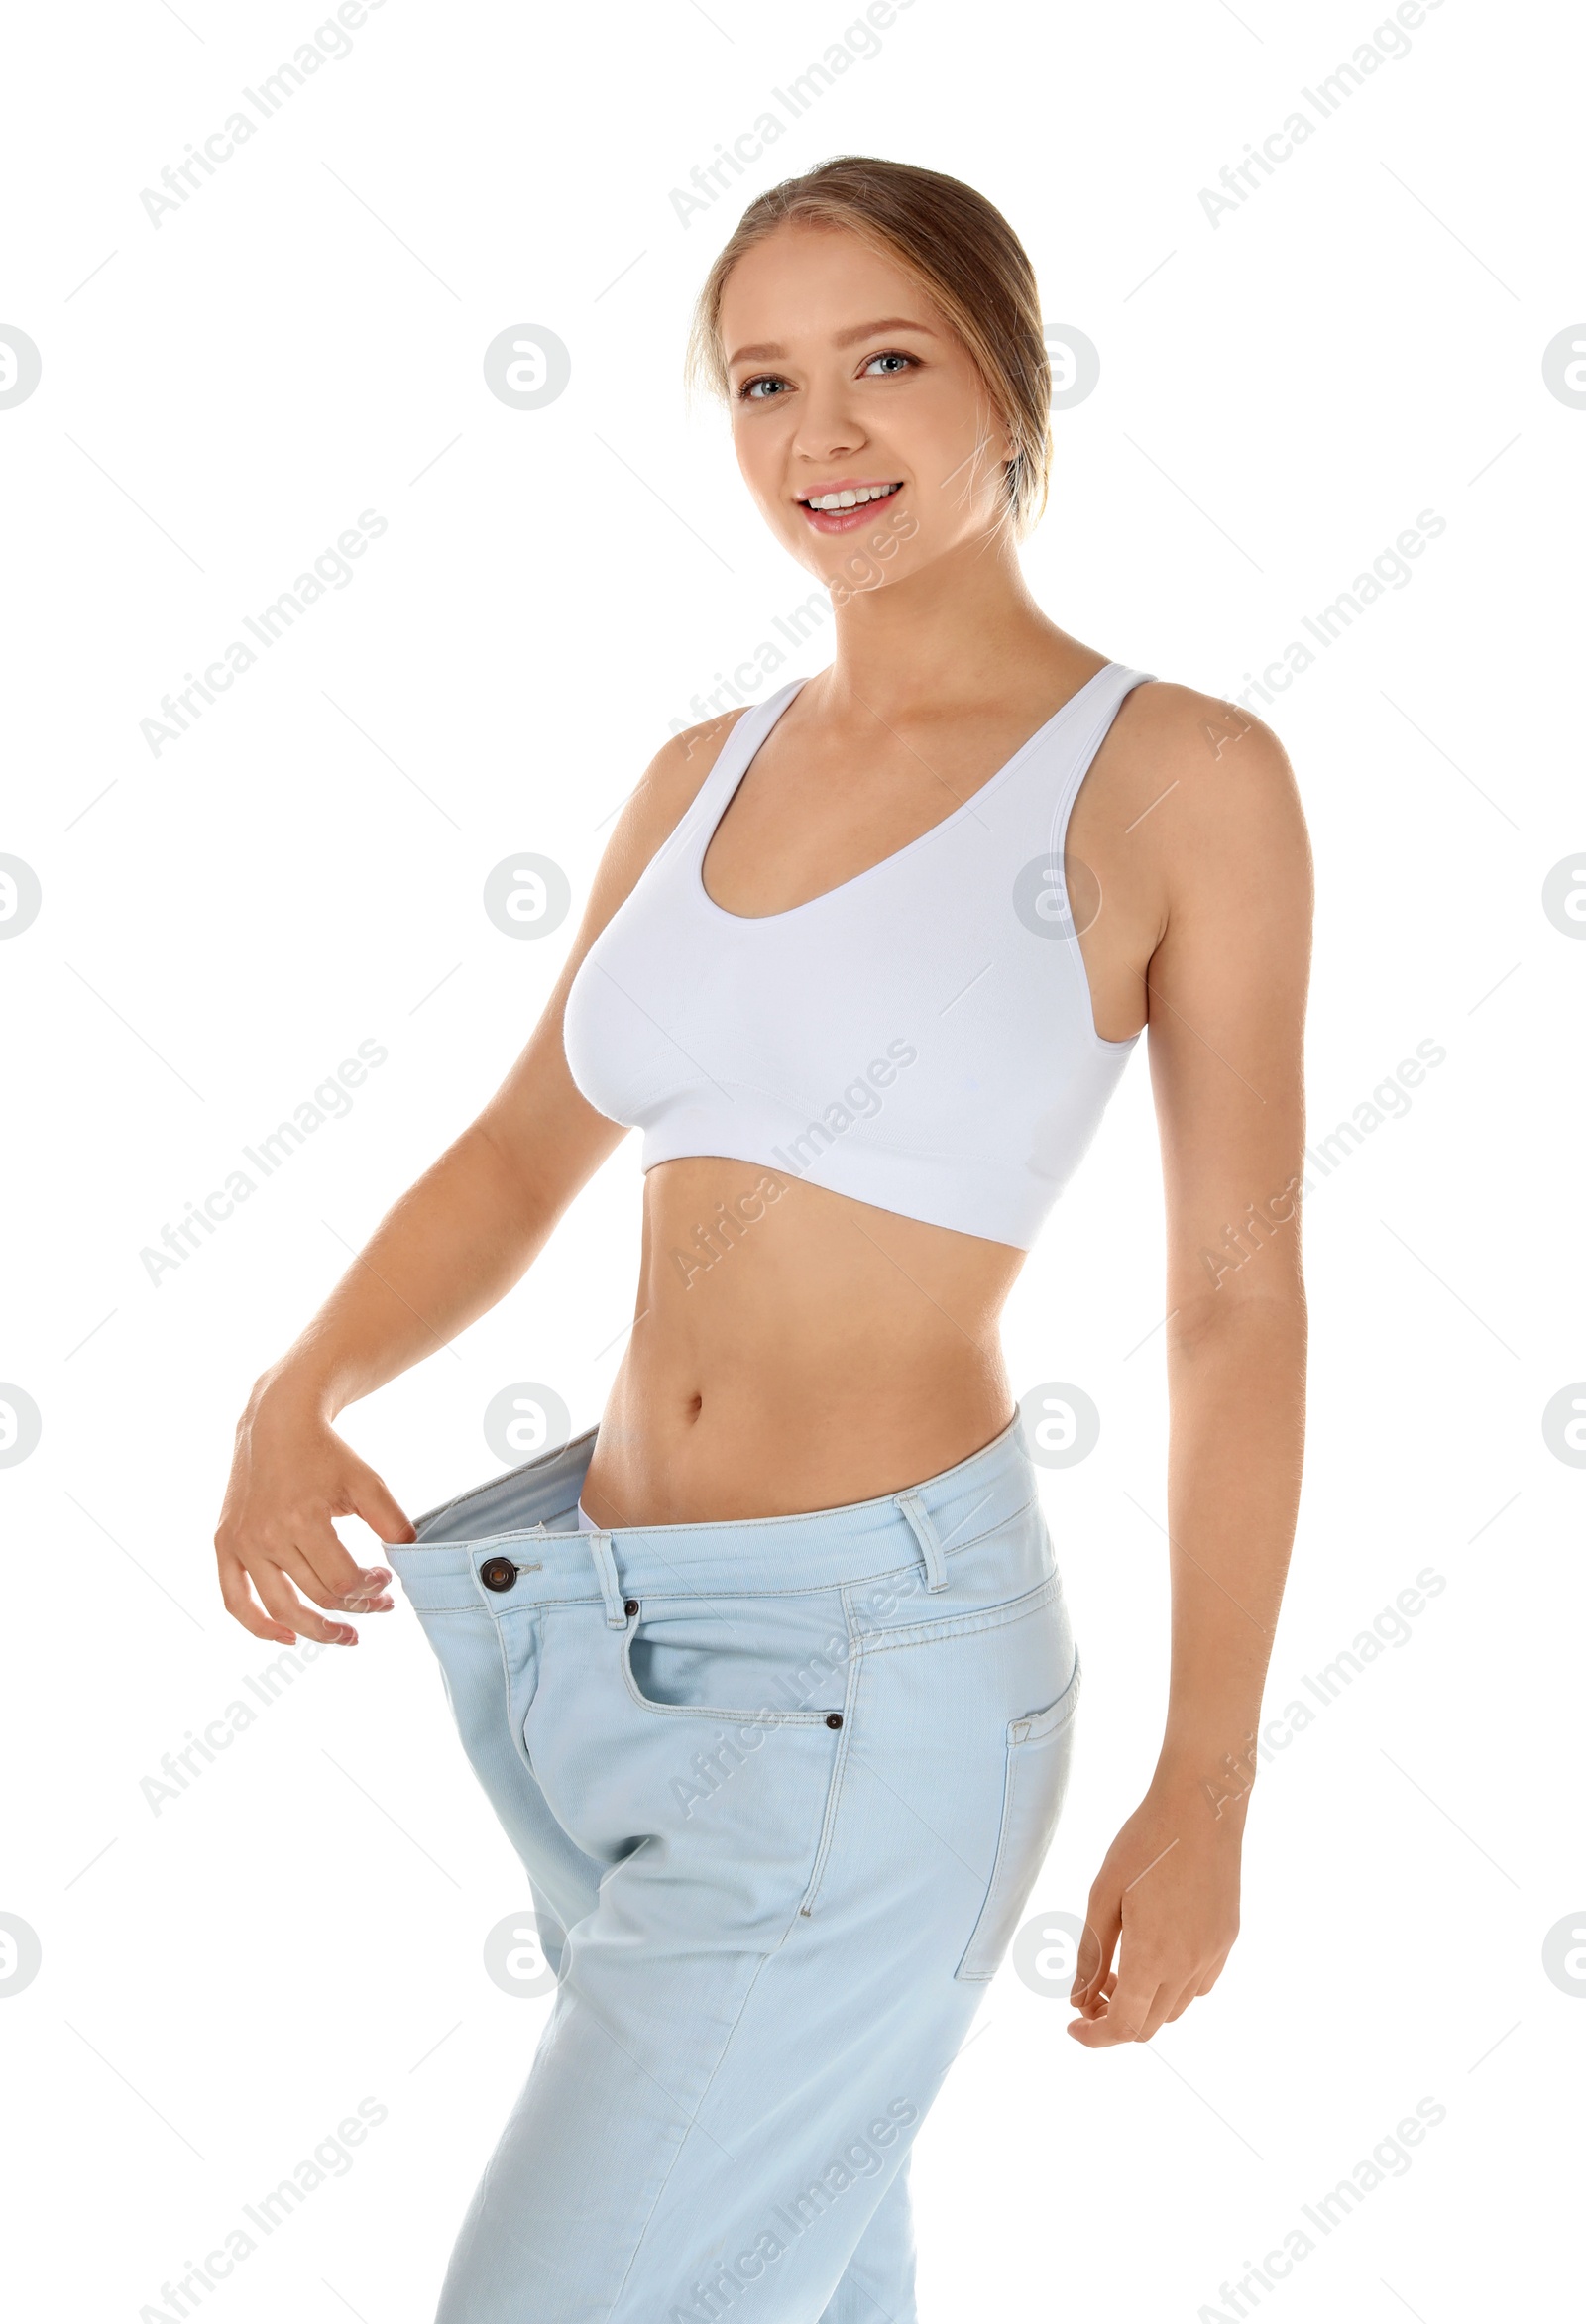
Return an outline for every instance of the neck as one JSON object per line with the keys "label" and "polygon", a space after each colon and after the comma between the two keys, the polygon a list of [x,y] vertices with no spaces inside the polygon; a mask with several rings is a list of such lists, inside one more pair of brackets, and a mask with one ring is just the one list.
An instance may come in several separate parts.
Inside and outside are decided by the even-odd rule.
{"label": "neck", "polygon": [[815,683],[828,709],[839,715],[851,708],[885,718],[933,704],[970,703],[1028,682],[1032,664],[1051,668],[1083,651],[1040,610],[1025,583],[1010,534],[1003,530],[961,543],[906,580],[851,590],[835,608],[836,639],[833,667]]}

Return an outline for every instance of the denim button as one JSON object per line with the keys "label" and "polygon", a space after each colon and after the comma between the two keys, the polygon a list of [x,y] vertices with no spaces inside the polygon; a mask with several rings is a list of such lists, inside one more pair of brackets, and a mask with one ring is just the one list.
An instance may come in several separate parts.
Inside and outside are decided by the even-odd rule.
{"label": "denim button", "polygon": [[480,1567],[480,1578],[485,1587],[495,1592],[504,1592],[511,1589],[515,1583],[517,1568],[511,1559],[499,1555],[488,1558]]}
{"label": "denim button", "polygon": [[825,1722],[829,1728],[836,1729],[841,1728],[843,1724],[843,1714],[834,1712],[828,1715]]}
{"label": "denim button", "polygon": [[624,1613],[628,1616],[633,1616],[639,1612],[639,1602],[631,1597],[624,1600],[623,1606]]}

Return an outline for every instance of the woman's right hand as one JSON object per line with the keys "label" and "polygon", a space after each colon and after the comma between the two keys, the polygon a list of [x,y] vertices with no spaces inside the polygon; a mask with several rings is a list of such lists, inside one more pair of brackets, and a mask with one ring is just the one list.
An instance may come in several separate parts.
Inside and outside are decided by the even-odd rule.
{"label": "woman's right hand", "polygon": [[[298,1636],[346,1646],[358,1643],[358,1632],[337,1614],[391,1609],[389,1568],[361,1566],[335,1533],[334,1517],[357,1514],[385,1542],[412,1541],[415,1531],[380,1477],[352,1451],[313,1402],[283,1387],[260,1385],[238,1423],[233,1463],[215,1541],[221,1594],[228,1612],[260,1639],[291,1645]],[[303,1604],[298,1590],[327,1615]]]}

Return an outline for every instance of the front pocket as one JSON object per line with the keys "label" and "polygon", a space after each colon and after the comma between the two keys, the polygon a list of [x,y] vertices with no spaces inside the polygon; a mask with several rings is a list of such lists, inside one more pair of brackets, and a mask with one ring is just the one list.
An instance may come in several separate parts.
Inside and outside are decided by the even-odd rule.
{"label": "front pocket", "polygon": [[657,1715],[733,1721],[763,1728],[841,1726],[850,1649],[840,1594],[823,1591],[806,1600],[795,1596],[698,1600],[645,1598],[619,1642],[622,1673],[628,1695],[640,1708]]}
{"label": "front pocket", "polygon": [[989,1980],[998,1968],[1052,1842],[1067,1784],[1072,1749],[1073,1721],[1080,1688],[1080,1667],[1076,1651],[1073,1675],[1063,1694],[1045,1710],[1011,1720],[1006,1731],[1006,1766],[999,1839],[989,1887],[982,1908],[955,1974],[960,1980]]}

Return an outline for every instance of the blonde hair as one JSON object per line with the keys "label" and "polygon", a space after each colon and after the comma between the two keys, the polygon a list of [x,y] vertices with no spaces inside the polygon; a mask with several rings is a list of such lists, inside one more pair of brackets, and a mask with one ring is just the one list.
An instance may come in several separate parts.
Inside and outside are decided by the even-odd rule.
{"label": "blonde hair", "polygon": [[1000,212],[976,190],[952,177],[905,164],[842,155],[767,190],[749,205],[710,270],[695,306],[687,359],[688,378],[727,399],[731,388],[719,321],[726,282],[737,260],[786,222],[847,229],[910,272],[945,315],[976,366],[1015,450],[1005,465],[1006,518],[1022,537],[1045,509],[1052,453],[1050,422],[1051,377],[1034,272],[1025,250]]}

